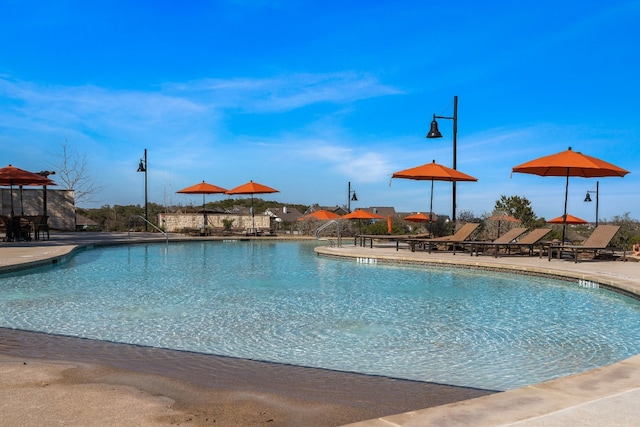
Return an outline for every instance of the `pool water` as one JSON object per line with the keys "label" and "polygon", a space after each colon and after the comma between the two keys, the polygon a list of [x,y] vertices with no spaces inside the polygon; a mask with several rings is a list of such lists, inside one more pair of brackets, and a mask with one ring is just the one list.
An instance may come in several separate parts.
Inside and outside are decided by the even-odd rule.
{"label": "pool water", "polygon": [[609,291],[582,287],[575,283],[519,275],[450,268],[390,266],[318,257],[312,250],[317,243],[250,241],[208,241],[97,248],[79,252],[63,264],[0,276],[0,326],[19,329],[299,365],[496,390],[506,390],[606,365],[640,353],[640,302]]}

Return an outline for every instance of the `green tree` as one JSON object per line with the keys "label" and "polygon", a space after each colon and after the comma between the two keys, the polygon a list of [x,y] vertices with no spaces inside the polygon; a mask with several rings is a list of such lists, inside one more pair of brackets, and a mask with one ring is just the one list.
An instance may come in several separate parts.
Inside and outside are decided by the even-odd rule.
{"label": "green tree", "polygon": [[[136,205],[104,205],[99,208],[85,209],[78,207],[77,212],[97,222],[101,231],[126,231],[132,228],[136,230],[144,228],[144,224],[134,216],[144,214],[144,206]],[[149,214],[149,221],[156,225],[158,214],[164,212],[164,207],[155,203],[150,202],[148,206]]]}
{"label": "green tree", "polygon": [[233,219],[222,219],[224,231],[230,232],[232,230],[232,226],[234,221]]}
{"label": "green tree", "polygon": [[613,247],[624,247],[629,251],[635,242],[640,242],[640,224],[637,220],[631,219],[629,211],[621,216],[615,216],[607,223],[614,225],[620,225],[620,230],[614,237],[611,243]]}
{"label": "green tree", "polygon": [[456,220],[461,223],[478,222],[479,220],[477,216],[475,216],[474,212],[470,210],[463,210],[459,212],[458,213]]}
{"label": "green tree", "polygon": [[534,228],[540,224],[531,206],[531,202],[526,197],[514,196],[508,196],[502,195],[500,199],[496,201],[494,209],[496,211],[503,212],[516,218],[526,227],[530,229]]}

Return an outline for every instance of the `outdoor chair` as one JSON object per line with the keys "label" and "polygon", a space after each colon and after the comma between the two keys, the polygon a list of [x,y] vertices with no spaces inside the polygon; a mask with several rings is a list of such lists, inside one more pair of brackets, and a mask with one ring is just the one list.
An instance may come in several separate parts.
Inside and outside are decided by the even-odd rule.
{"label": "outdoor chair", "polygon": [[513,228],[502,235],[498,237],[492,241],[481,241],[469,242],[471,247],[470,256],[475,252],[476,256],[478,256],[480,251],[484,253],[486,249],[493,248],[496,254],[497,254],[499,246],[507,244],[512,243],[519,237],[527,231],[527,229],[522,227]]}
{"label": "outdoor chair", "polygon": [[505,248],[507,254],[511,254],[511,249],[516,248],[521,252],[523,248],[526,248],[529,256],[533,256],[535,246],[539,246],[540,254],[540,258],[542,256],[544,245],[543,239],[552,231],[550,228],[538,228],[531,231],[514,242],[495,244],[495,252],[494,256],[497,258],[501,248]]}
{"label": "outdoor chair", "polygon": [[[578,261],[578,252],[593,252],[594,260],[600,251],[609,250],[613,251],[613,248],[609,247],[611,241],[620,228],[620,226],[612,225],[599,225],[594,230],[590,236],[580,245],[569,245],[555,244],[549,246],[548,255],[548,260],[551,261],[555,251],[560,259],[563,251],[571,251],[573,255],[573,259],[576,264]],[[623,258],[626,259],[626,250],[623,248]]]}
{"label": "outdoor chair", "polygon": [[39,240],[41,232],[44,240],[45,232],[47,240],[51,239],[50,238],[49,228],[48,221],[48,215],[38,215],[33,219],[33,224],[34,236],[35,240]]}
{"label": "outdoor chair", "polygon": [[411,247],[411,252],[415,251],[416,246],[423,246],[431,254],[432,249],[439,244],[445,244],[448,246],[450,243],[453,247],[453,252],[455,255],[455,248],[456,244],[461,244],[467,242],[469,238],[476,230],[480,224],[478,223],[467,223],[456,232],[452,235],[435,238],[421,239],[423,238],[409,239],[407,241]]}
{"label": "outdoor chair", "polygon": [[6,241],[7,239],[8,230],[9,222],[9,218],[3,215],[0,215],[0,234],[2,234],[2,241]]}

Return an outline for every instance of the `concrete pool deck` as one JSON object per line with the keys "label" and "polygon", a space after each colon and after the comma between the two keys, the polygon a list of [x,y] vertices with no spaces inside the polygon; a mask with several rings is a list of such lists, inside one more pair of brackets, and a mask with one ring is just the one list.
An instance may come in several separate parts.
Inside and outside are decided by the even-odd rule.
{"label": "concrete pool deck", "polygon": [[[427,425],[466,426],[531,426],[598,425],[619,426],[636,425],[640,419],[640,413],[636,408],[640,393],[640,354],[612,365],[530,386],[465,401],[358,422],[350,426],[423,426]],[[495,258],[488,256],[472,257],[467,254],[413,252],[403,249],[396,251],[395,245],[382,245],[371,248],[355,246],[345,239],[342,247],[324,246],[316,249],[323,256],[348,257],[357,262],[384,263],[448,264],[475,268],[519,271],[525,274],[541,274],[583,280],[588,285],[595,283],[620,289],[640,296],[640,265],[632,258],[628,262],[614,261],[588,261],[576,263],[566,260],[548,260],[544,258],[524,256],[511,256]],[[156,241],[165,241],[165,236],[155,233],[60,233],[54,233],[48,241],[17,243],[0,243],[0,272],[53,263],[64,259],[79,246]],[[203,238],[188,238],[178,235],[169,235],[168,240],[202,240]],[[258,237],[260,241],[270,237]]]}

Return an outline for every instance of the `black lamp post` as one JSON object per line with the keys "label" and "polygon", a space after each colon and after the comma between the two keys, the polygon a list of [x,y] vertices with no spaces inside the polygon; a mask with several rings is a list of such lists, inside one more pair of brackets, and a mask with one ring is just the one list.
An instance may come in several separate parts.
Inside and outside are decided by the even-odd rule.
{"label": "black lamp post", "polygon": [[599,198],[599,181],[597,181],[596,184],[596,190],[589,190],[587,191],[586,196],[584,200],[586,202],[591,202],[592,200],[590,196],[590,193],[595,193],[596,197],[596,219],[595,224],[597,228],[598,224],[598,218]]}
{"label": "black lamp post", "polygon": [[145,147],[144,152],[144,158],[140,160],[139,166],[138,167],[137,172],[144,172],[144,194],[145,202],[144,200],[145,206],[145,232],[149,231],[148,230],[148,204],[147,199],[148,201],[147,182],[147,150]]}
{"label": "black lamp post", "polygon": [[[426,136],[426,138],[440,138],[443,136],[438,129],[438,124],[436,119],[448,119],[453,121],[453,164],[452,169],[457,170],[457,113],[458,97],[454,95],[453,106],[453,117],[442,116],[438,116],[434,114],[429,133]],[[456,183],[454,180],[452,183],[452,222],[455,232],[456,218]]]}
{"label": "black lamp post", "polygon": [[[355,191],[356,190],[351,190],[351,184],[352,183],[348,182],[348,204],[347,209],[349,214],[351,211],[350,207],[351,201],[358,201]],[[353,196],[352,194],[353,192]]]}

